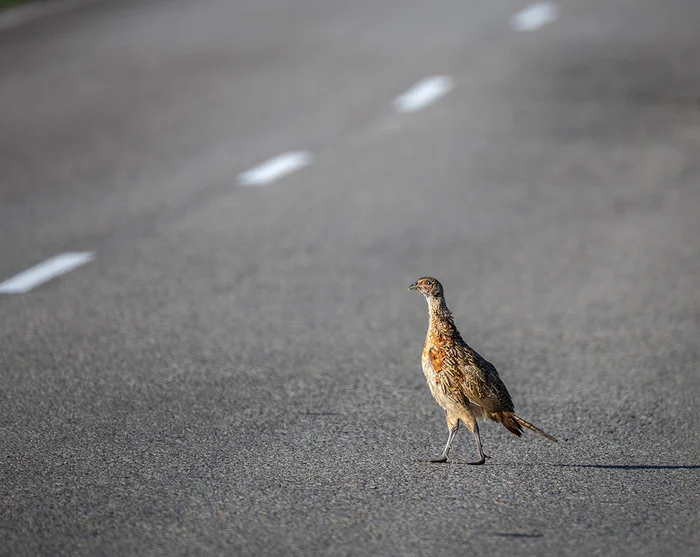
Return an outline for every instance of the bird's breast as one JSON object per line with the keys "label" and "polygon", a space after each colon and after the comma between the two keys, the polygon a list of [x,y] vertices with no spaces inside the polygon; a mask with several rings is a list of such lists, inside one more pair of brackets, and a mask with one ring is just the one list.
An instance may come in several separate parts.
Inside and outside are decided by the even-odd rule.
{"label": "bird's breast", "polygon": [[422,368],[428,384],[433,395],[437,399],[445,387],[443,374],[441,373],[443,361],[443,357],[441,351],[435,346],[426,345],[422,355]]}
{"label": "bird's breast", "polygon": [[430,357],[429,351],[424,351],[424,355],[422,359],[422,367],[431,394],[437,403],[445,409],[453,407],[454,403],[451,394],[450,384],[448,379],[443,372],[436,370]]}

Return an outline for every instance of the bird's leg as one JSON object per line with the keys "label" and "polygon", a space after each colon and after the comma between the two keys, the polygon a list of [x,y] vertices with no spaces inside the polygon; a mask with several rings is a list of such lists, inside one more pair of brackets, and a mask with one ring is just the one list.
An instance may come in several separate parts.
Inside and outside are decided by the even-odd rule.
{"label": "bird's leg", "polygon": [[479,460],[473,462],[469,462],[468,464],[475,465],[481,465],[485,463],[485,459],[489,458],[484,454],[482,444],[480,437],[479,428],[476,419],[471,419],[474,421],[470,424],[468,423],[467,425],[472,432],[476,445],[477,451],[479,456]]}
{"label": "bird's leg", "polygon": [[429,460],[429,462],[438,463],[443,463],[447,461],[449,452],[451,448],[452,443],[457,432],[459,428],[459,419],[451,420],[449,416],[445,415],[448,423],[448,431],[449,429],[448,439],[440,457],[434,458]]}

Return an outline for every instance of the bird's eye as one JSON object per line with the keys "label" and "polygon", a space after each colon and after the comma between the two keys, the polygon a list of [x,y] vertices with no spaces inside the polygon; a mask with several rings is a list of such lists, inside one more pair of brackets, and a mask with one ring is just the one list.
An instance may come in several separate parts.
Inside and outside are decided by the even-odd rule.
{"label": "bird's eye", "polygon": [[426,286],[432,286],[432,282],[430,281],[425,281],[424,284]]}

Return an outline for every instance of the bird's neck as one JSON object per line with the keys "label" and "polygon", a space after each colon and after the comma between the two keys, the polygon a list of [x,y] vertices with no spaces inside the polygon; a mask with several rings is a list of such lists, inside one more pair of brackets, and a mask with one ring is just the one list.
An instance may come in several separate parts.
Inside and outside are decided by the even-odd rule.
{"label": "bird's neck", "polygon": [[431,297],[427,298],[429,309],[429,328],[433,330],[436,329],[441,332],[456,332],[456,327],[455,327],[451,311],[447,307],[444,297]]}

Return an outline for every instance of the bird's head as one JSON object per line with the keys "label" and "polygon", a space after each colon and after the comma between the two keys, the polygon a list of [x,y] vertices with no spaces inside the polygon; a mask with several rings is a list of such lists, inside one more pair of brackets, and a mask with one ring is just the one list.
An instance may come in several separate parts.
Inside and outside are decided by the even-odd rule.
{"label": "bird's head", "polygon": [[443,296],[443,288],[440,282],[436,279],[432,277],[422,277],[415,282],[407,289],[417,291],[422,294],[427,298],[439,298]]}

